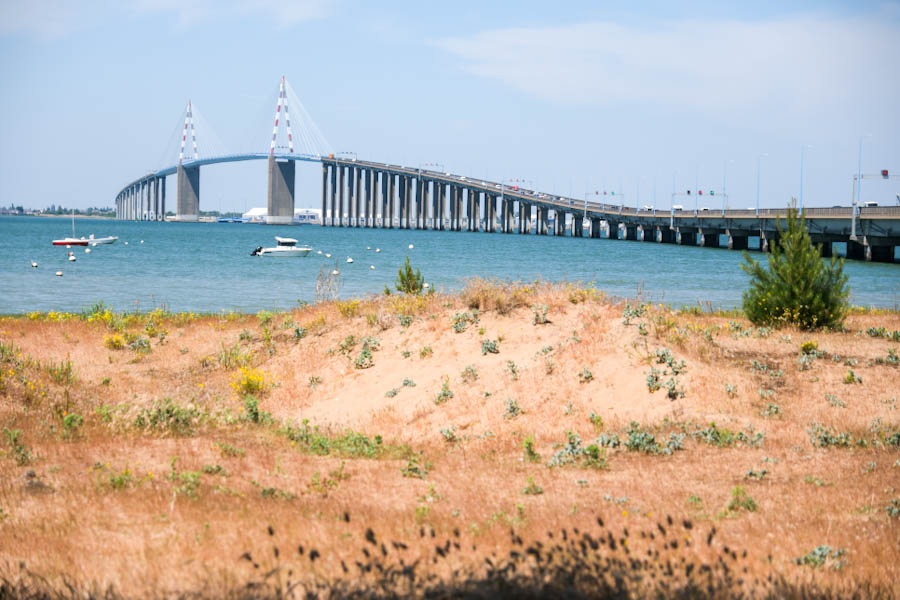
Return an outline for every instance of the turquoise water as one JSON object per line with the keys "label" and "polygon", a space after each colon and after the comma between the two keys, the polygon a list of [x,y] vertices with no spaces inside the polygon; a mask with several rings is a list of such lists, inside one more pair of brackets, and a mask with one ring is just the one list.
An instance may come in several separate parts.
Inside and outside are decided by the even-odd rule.
{"label": "turquoise water", "polygon": [[[470,275],[505,279],[591,282],[613,296],[634,297],[640,289],[651,300],[679,305],[710,301],[715,307],[737,307],[748,280],[740,268],[742,253],[726,250],[600,239],[472,233],[232,224],[143,223],[76,218],[76,235],[120,236],[115,244],[93,248],[87,255],[81,247],[73,247],[77,262],[67,262],[67,249],[52,246],[50,240],[71,235],[69,218],[0,217],[0,314],[37,310],[78,311],[100,299],[117,310],[147,310],[160,306],[176,311],[196,311],[286,309],[314,299],[316,277],[324,263],[341,270],[341,297],[352,297],[381,292],[385,285],[392,286],[406,254],[435,289],[449,291],[460,288]],[[893,308],[900,306],[900,265],[853,262],[846,263],[854,304]],[[331,261],[314,253],[306,257],[281,259],[249,256],[254,247],[274,245],[274,235],[291,237],[333,255]],[[30,266],[32,259],[40,264],[36,269]],[[63,277],[53,275],[61,269]]]}

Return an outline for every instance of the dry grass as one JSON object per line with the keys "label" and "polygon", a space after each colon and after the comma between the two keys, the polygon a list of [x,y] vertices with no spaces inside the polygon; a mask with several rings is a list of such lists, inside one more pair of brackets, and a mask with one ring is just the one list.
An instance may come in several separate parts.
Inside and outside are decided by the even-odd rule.
{"label": "dry grass", "polygon": [[[502,284],[475,280],[459,296],[393,297],[326,303],[275,315],[147,315],[85,319],[56,315],[0,319],[0,419],[4,429],[21,431],[14,445],[3,432],[0,452],[0,576],[43,589],[113,590],[128,595],[193,592],[262,595],[285,589],[287,578],[347,594],[356,581],[383,592],[437,590],[447,581],[474,595],[496,593],[498,577],[522,594],[597,589],[598,579],[565,588],[565,572],[595,569],[621,573],[634,593],[663,578],[689,592],[698,582],[677,569],[668,575],[665,563],[708,565],[721,585],[709,597],[773,584],[781,595],[803,595],[815,589],[889,595],[898,593],[900,522],[885,509],[900,493],[900,442],[898,367],[887,358],[900,344],[866,334],[868,328],[900,329],[900,315],[890,312],[852,314],[844,332],[758,331],[739,317],[686,313],[607,300],[594,290],[568,286]],[[607,469],[545,466],[572,431],[588,446],[602,433],[626,441],[634,420],[665,445],[671,434],[683,434],[683,448],[668,455],[606,447]],[[663,348],[685,365],[672,400],[664,387],[650,394],[646,380]],[[540,588],[534,579],[515,579],[536,564],[523,549],[542,539],[542,554],[558,543],[563,547],[540,576],[560,586]],[[254,369],[266,379],[254,413],[232,385],[240,368]],[[840,570],[795,565],[793,560],[822,545],[846,550]],[[765,434],[761,442],[711,446],[697,434],[713,421],[721,431]],[[151,352],[112,349],[104,341],[112,333],[145,337],[147,320],[165,335],[148,338]],[[852,437],[849,447],[816,447],[809,432],[812,423]],[[417,561],[416,582],[393,588],[377,572]],[[619,549],[572,546],[574,528],[598,539],[613,534]],[[736,486],[743,486],[759,508],[755,512],[726,510]],[[356,368],[365,336],[379,338],[371,367]],[[800,371],[801,342],[814,339],[823,354]],[[451,325],[454,315],[478,308],[477,320],[457,334]],[[370,527],[382,539],[406,543],[408,549],[365,542]],[[526,461],[522,443],[530,435],[541,461]],[[444,381],[454,396],[442,404],[434,403]],[[499,354],[481,354],[485,339],[498,342]],[[492,570],[481,560],[491,557],[511,570]],[[546,307],[547,324],[532,324],[540,307]],[[543,493],[523,494],[530,477]],[[507,399],[515,400],[522,412],[510,416]],[[477,380],[462,377],[467,365],[477,370]],[[851,369],[862,383],[842,383]],[[436,552],[446,541],[461,548]],[[761,481],[745,475],[767,470]]]}

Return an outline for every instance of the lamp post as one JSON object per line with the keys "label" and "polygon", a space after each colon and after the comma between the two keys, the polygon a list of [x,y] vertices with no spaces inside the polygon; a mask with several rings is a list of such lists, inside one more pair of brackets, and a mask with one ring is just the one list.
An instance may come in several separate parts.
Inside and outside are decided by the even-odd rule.
{"label": "lamp post", "polygon": [[860,193],[862,179],[861,174],[861,161],[862,145],[864,138],[871,137],[872,133],[860,136],[858,146],[858,168],[856,194],[856,201],[854,206],[857,207],[860,205],[860,199],[861,191]]}
{"label": "lamp post", "polygon": [[804,158],[806,149],[814,147],[810,145],[806,144],[801,146],[800,174],[800,183],[799,204],[799,208],[802,214],[803,206],[803,201],[804,165]]}
{"label": "lamp post", "polygon": [[758,218],[759,215],[759,207],[760,185],[760,176],[761,158],[768,156],[766,152],[757,156],[757,166],[756,173],[757,177],[756,194],[756,204],[755,213]]}
{"label": "lamp post", "polygon": [[722,197],[722,216],[724,217],[726,206],[727,190],[726,192],[727,169],[728,164],[735,161],[731,159],[729,159],[724,161],[723,168],[723,176]]}
{"label": "lamp post", "polygon": [[852,241],[857,241],[856,230],[857,215],[859,208],[860,202],[862,174],[861,173],[861,161],[862,143],[865,138],[871,136],[871,133],[861,136],[860,135],[858,146],[858,172],[856,180],[856,196],[853,202],[851,224],[851,234],[849,239]]}
{"label": "lamp post", "polygon": [[699,207],[699,195],[700,190],[699,185],[699,174],[701,166],[698,164],[696,169],[695,186],[695,205],[694,216],[697,216]]}

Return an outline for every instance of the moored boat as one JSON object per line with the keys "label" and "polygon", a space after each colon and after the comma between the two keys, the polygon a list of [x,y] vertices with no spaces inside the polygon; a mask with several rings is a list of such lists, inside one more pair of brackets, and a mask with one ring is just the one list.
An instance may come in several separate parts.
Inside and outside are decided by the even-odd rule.
{"label": "moored boat", "polygon": [[298,240],[291,238],[284,238],[276,236],[275,237],[277,243],[276,247],[263,248],[262,246],[258,247],[251,252],[251,256],[293,257],[298,257],[305,256],[311,252],[313,248],[306,246],[297,246]]}
{"label": "moored boat", "polygon": [[87,238],[77,238],[71,237],[52,241],[52,244],[58,246],[88,246],[90,242]]}

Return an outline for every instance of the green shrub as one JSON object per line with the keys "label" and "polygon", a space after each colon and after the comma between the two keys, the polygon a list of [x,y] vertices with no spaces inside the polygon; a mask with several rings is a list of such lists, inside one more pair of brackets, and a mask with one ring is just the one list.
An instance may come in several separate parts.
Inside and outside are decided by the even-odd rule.
{"label": "green shrub", "polygon": [[849,295],[847,276],[843,274],[843,260],[833,256],[828,263],[821,256],[819,249],[812,244],[807,229],[804,215],[791,206],[784,227],[779,220],[776,224],[780,237],[773,245],[768,258],[768,269],[744,252],[745,263],[741,267],[750,275],[750,288],[743,293],[743,310],[750,321],[757,325],[781,325],[792,324],[804,329],[824,327],[834,328],[841,325],[848,311],[847,299]]}
{"label": "green shrub", "polygon": [[499,353],[499,341],[495,340],[486,339],[482,341],[481,351],[483,356],[489,353],[493,353],[495,354]]}
{"label": "green shrub", "polygon": [[540,462],[541,458],[540,454],[534,449],[535,441],[533,435],[528,435],[523,442],[524,457],[527,462]]}
{"label": "green shrub", "polygon": [[84,420],[82,416],[76,413],[68,413],[63,416],[62,422],[63,426],[63,432],[65,437],[72,437],[76,434],[78,430],[83,424]]}
{"label": "green shrub", "polygon": [[533,477],[529,477],[527,480],[527,484],[522,493],[528,495],[538,495],[543,494],[543,490],[541,486],[537,485]]}
{"label": "green shrub", "polygon": [[726,508],[729,513],[736,513],[743,511],[754,512],[758,510],[758,506],[754,499],[748,495],[743,485],[738,485],[733,488],[732,493],[732,498]]}
{"label": "green shrub", "polygon": [[141,429],[150,429],[160,431],[168,431],[180,435],[188,435],[192,432],[194,425],[198,422],[200,415],[196,409],[181,407],[173,403],[171,399],[166,398],[150,408],[144,408],[139,411],[134,421],[134,427]]}
{"label": "green shrub", "polygon": [[410,264],[409,258],[407,255],[405,263],[398,271],[398,276],[394,287],[400,292],[411,295],[417,295],[421,294],[423,290],[424,278],[419,269],[413,270]]}
{"label": "green shrub", "polygon": [[512,398],[508,398],[506,402],[506,409],[504,415],[504,419],[512,419],[524,413],[524,412],[520,407],[517,400]]}
{"label": "green shrub", "polygon": [[549,311],[549,306],[545,304],[533,304],[531,308],[532,308],[533,312],[533,324],[536,325],[546,324],[550,322],[547,318],[547,315]]}
{"label": "green shrub", "polygon": [[440,392],[436,396],[434,400],[434,404],[442,404],[446,402],[454,396],[453,392],[449,389],[449,381],[447,377],[444,377],[441,388]]}
{"label": "green shrub", "polygon": [[29,464],[32,459],[30,448],[20,441],[21,431],[16,429],[12,430],[5,428],[4,431],[7,437],[8,444],[12,449],[12,454],[18,465],[23,466]]}
{"label": "green shrub", "polygon": [[461,374],[461,378],[464,383],[471,383],[477,380],[479,376],[477,369],[474,365],[467,365],[463,370]]}
{"label": "green shrub", "polygon": [[809,566],[813,568],[817,568],[825,566],[835,570],[839,570],[846,564],[846,560],[841,560],[846,554],[846,549],[839,549],[833,550],[830,546],[824,545],[820,545],[802,557],[793,558],[795,564]]}
{"label": "green shrub", "polygon": [[271,413],[260,411],[259,406],[259,401],[255,396],[247,394],[244,399],[245,419],[246,420],[253,423],[266,423],[271,421]]}

